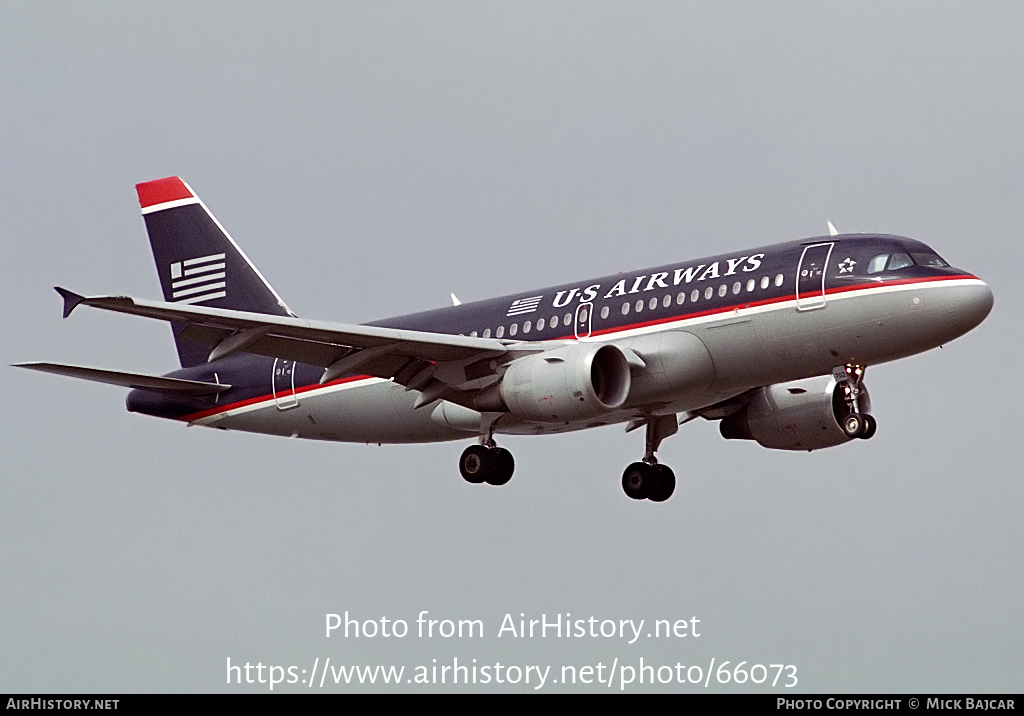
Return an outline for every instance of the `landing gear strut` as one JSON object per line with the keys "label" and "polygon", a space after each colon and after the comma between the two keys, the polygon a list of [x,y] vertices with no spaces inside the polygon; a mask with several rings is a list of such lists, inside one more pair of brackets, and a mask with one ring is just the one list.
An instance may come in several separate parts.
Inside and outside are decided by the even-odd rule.
{"label": "landing gear strut", "polygon": [[677,417],[673,414],[664,416],[649,416],[646,420],[646,449],[643,461],[630,464],[623,473],[622,487],[628,497],[638,500],[647,499],[657,502],[663,502],[673,495],[676,483],[674,472],[666,465],[659,464],[655,454],[663,439],[678,431]]}
{"label": "landing gear strut", "polygon": [[841,426],[845,434],[851,438],[869,439],[874,436],[877,429],[877,422],[873,416],[864,411],[862,396],[866,393],[862,387],[865,370],[864,366],[849,363],[833,369],[833,375],[837,381],[844,386],[847,413],[841,422]]}
{"label": "landing gear strut", "polygon": [[475,484],[486,483],[497,486],[504,485],[511,480],[514,470],[514,459],[510,451],[504,448],[498,447],[493,440],[493,422],[488,427],[487,434],[481,437],[480,444],[469,446],[461,455],[459,465],[461,474],[466,481]]}

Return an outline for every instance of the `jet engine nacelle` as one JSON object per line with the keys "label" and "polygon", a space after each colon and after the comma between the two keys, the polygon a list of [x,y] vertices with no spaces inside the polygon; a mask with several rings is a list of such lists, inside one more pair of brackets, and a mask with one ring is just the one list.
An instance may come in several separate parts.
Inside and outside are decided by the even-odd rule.
{"label": "jet engine nacelle", "polygon": [[[847,386],[829,375],[767,386],[756,391],[743,409],[723,419],[720,425],[721,434],[728,439],[754,439],[763,447],[786,450],[813,450],[840,445],[852,439],[843,429],[842,421],[849,414]],[[860,410],[865,413],[870,412],[870,401],[865,387],[860,384]]]}
{"label": "jet engine nacelle", "polygon": [[545,422],[566,422],[599,416],[623,406],[629,393],[631,384],[630,367],[622,350],[612,344],[578,343],[516,360],[508,367],[499,386],[500,395],[509,412],[523,420]]}

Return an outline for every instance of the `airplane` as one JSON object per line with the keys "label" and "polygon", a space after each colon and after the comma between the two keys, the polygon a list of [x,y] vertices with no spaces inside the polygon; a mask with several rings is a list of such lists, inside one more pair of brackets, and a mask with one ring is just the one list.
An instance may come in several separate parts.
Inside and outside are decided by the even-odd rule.
{"label": "airplane", "polygon": [[877,429],[864,379],[865,368],[939,347],[978,326],[994,305],[992,292],[980,278],[950,265],[924,242],[883,234],[839,234],[829,222],[830,234],[465,303],[452,296],[453,306],[358,325],[298,319],[191,188],[178,176],[138,184],[136,189],[165,299],[161,302],[116,295],[87,297],[57,286],[66,319],[78,305],[165,321],[171,326],[181,368],[161,377],[51,363],[23,363],[16,366],[132,388],[126,399],[129,411],[206,427],[330,441],[394,444],[476,439],[460,456],[460,474],[471,484],[506,485],[515,471],[513,455],[495,443],[495,435],[544,435],[624,423],[627,431],[646,428],[645,455],[624,470],[621,487],[629,498],[663,503],[676,489],[675,473],[655,457],[662,441],[693,419],[719,420],[723,438],[752,440],[769,449],[812,451],[872,437]]}

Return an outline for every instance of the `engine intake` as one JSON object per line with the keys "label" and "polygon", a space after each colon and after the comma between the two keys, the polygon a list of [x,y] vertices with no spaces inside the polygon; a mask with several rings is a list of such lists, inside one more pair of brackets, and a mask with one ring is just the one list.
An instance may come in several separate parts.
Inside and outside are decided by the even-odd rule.
{"label": "engine intake", "polygon": [[631,384],[630,367],[623,352],[613,344],[578,343],[513,361],[505,373],[499,388],[500,395],[509,412],[523,420],[542,422],[566,422],[599,416],[622,406],[629,394]]}
{"label": "engine intake", "polygon": [[[763,447],[786,450],[813,450],[840,445],[852,439],[843,429],[842,421],[849,413],[845,383],[839,383],[833,376],[828,375],[763,387],[754,393],[743,409],[721,420],[720,433],[727,439],[754,439]],[[871,410],[866,387],[860,385],[860,410],[867,413]]]}

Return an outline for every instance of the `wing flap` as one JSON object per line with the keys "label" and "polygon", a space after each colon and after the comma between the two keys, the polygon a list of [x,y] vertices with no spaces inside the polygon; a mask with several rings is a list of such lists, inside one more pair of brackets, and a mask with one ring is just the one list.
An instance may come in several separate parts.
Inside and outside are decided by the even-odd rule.
{"label": "wing flap", "polygon": [[174,378],[154,376],[50,363],[23,363],[12,366],[125,387],[181,395],[197,396],[217,394],[230,389],[231,385]]}

